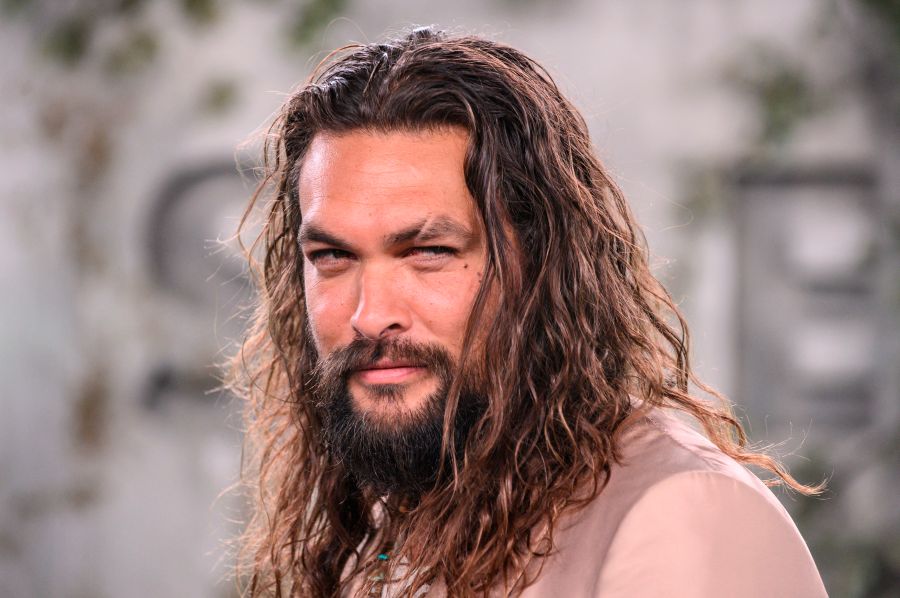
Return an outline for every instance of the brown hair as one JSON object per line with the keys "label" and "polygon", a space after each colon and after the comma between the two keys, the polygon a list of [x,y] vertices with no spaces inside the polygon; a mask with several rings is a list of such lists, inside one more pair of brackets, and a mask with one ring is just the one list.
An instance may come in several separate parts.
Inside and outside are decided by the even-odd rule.
{"label": "brown hair", "polygon": [[[748,448],[745,434],[725,399],[696,379],[689,364],[688,332],[681,314],[649,269],[646,243],[620,190],[594,155],[585,123],[540,65],[513,48],[477,37],[451,37],[431,29],[420,29],[385,43],[349,46],[332,54],[284,105],[265,138],[266,173],[244,219],[261,197],[268,197],[263,232],[248,252],[257,276],[259,300],[252,327],[232,365],[231,387],[246,401],[245,481],[253,491],[254,515],[244,534],[238,571],[249,595],[337,596],[344,572],[361,570],[360,551],[389,527],[396,542],[390,563],[407,562],[408,568],[391,571],[402,578],[405,597],[440,579],[453,596],[485,595],[495,584],[507,584],[536,552],[536,530],[544,529],[551,546],[555,523],[563,512],[581,506],[602,490],[617,454],[617,434],[644,409],[669,406],[693,415],[720,450],[742,463],[756,465],[777,475],[767,484],[783,483],[807,495],[820,489],[799,484],[771,457]],[[317,359],[306,326],[302,266],[297,235],[301,220],[296,178],[313,136],[321,132],[422,130],[460,126],[470,134],[464,174],[486,232],[488,260],[466,332],[467,348],[478,330],[489,327],[483,361],[489,403],[485,415],[470,433],[459,463],[445,423],[445,464],[453,473],[405,513],[384,509],[382,521],[372,520],[377,498],[360,489],[320,443],[321,423],[309,398],[310,373]],[[484,308],[491,285],[499,289],[497,313],[485,323]],[[455,383],[449,394],[445,421],[452,421],[460,390]],[[704,400],[689,393],[689,382],[711,397]],[[464,349],[460,367],[473,358]],[[517,590],[533,580],[519,580]]]}

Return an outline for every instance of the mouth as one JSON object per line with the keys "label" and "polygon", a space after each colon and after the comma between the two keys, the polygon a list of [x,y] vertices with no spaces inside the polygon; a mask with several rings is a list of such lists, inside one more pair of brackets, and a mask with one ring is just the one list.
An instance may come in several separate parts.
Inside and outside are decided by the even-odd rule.
{"label": "mouth", "polygon": [[394,384],[404,382],[421,373],[427,369],[423,366],[409,361],[402,361],[380,360],[368,366],[358,369],[354,373],[354,377],[364,384]]}

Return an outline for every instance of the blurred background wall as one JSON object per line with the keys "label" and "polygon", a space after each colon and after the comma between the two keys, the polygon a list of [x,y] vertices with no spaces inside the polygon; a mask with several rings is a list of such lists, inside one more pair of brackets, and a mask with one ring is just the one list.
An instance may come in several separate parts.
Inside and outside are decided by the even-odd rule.
{"label": "blurred background wall", "polygon": [[332,0],[1,0],[0,5],[0,435],[0,597],[234,596],[224,540],[237,531],[241,504],[220,492],[236,479],[240,458],[240,408],[216,390],[218,363],[242,329],[238,307],[250,297],[242,261],[228,242],[253,182],[240,178],[234,163],[254,160],[252,149],[236,150],[328,50],[351,41],[372,41],[398,28],[428,24],[487,35],[524,49],[545,64],[587,117],[598,153],[619,179],[647,232],[656,270],[685,311],[693,329],[695,363],[701,375],[732,398],[754,441],[773,443],[802,482],[831,478],[829,494],[816,500],[778,494],[799,523],[833,596],[895,596],[900,594],[900,478],[897,467],[900,396],[900,127],[900,5],[894,0],[461,0],[456,2]]}

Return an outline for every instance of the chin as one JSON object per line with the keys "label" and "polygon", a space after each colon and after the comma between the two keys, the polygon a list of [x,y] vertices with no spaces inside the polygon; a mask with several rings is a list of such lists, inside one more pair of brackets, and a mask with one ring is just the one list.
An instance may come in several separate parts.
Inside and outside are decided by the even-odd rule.
{"label": "chin", "polygon": [[[430,377],[402,384],[365,384],[351,378],[331,388],[332,393],[319,397],[325,443],[333,458],[361,488],[369,488],[380,494],[393,494],[409,497],[419,496],[440,482],[439,473],[443,449],[444,418],[450,381],[439,376]],[[457,457],[461,459],[469,432],[486,411],[487,399],[464,390],[460,397],[455,419],[451,427]]]}
{"label": "chin", "polygon": [[407,413],[411,415],[421,410],[428,397],[435,389],[433,383],[395,384],[361,384],[355,383],[350,385],[350,392],[355,408],[362,413],[377,417],[382,416],[395,418],[401,413]]}

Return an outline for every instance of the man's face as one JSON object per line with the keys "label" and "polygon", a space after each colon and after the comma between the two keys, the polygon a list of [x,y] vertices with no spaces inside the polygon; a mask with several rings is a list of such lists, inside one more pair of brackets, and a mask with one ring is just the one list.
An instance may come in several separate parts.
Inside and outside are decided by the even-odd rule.
{"label": "man's face", "polygon": [[320,360],[333,363],[328,375],[340,385],[353,415],[384,431],[423,421],[425,411],[442,411],[443,404],[435,405],[446,390],[448,371],[460,355],[464,331],[479,285],[486,257],[484,238],[472,198],[464,181],[464,160],[469,136],[463,131],[457,129],[426,132],[353,132],[340,135],[322,134],[314,137],[302,165],[298,186],[303,223],[300,230],[305,295],[309,326]]}

